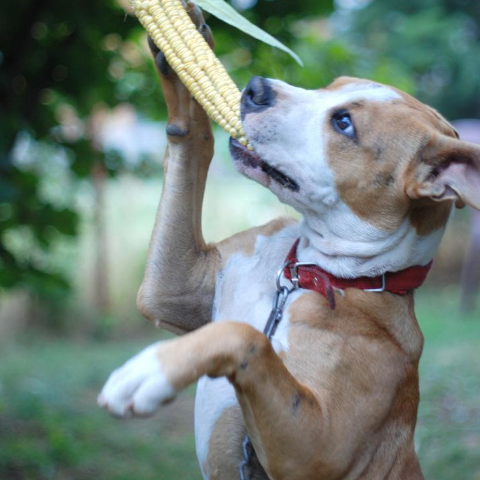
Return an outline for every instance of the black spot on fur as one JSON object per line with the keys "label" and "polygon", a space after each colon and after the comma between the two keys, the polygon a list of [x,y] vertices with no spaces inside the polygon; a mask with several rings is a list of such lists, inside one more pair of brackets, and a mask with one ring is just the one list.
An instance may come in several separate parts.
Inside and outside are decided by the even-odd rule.
{"label": "black spot on fur", "polygon": [[389,173],[379,173],[375,178],[374,182],[377,187],[388,187],[394,183],[394,180],[393,176]]}
{"label": "black spot on fur", "polygon": [[351,108],[359,108],[363,106],[364,106],[365,102],[361,101],[354,101],[356,102],[352,102],[350,105]]}
{"label": "black spot on fur", "polygon": [[381,147],[377,147],[375,150],[374,157],[377,162],[381,160],[383,155],[383,148]]}
{"label": "black spot on fur", "polygon": [[296,414],[299,408],[301,401],[301,397],[299,392],[296,392],[292,397],[292,411],[294,415]]}

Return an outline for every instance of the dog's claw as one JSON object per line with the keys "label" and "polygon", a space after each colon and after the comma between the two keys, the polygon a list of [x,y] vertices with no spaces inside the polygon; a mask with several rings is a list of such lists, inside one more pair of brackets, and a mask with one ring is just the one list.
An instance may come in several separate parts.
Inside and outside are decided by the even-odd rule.
{"label": "dog's claw", "polygon": [[154,42],[150,35],[147,38],[148,45],[151,52],[154,58],[155,63],[157,68],[162,75],[167,76],[171,71],[168,63],[164,55]]}
{"label": "dog's claw", "polygon": [[153,55],[156,55],[160,50],[154,42],[150,35],[148,35],[147,38],[147,40],[149,48]]}
{"label": "dog's claw", "polygon": [[215,44],[213,35],[211,30],[209,26],[205,23],[203,23],[198,29],[201,34],[205,40],[212,50],[214,49]]}
{"label": "dog's claw", "polygon": [[189,1],[186,5],[186,9],[192,21],[197,27],[197,28],[202,24],[204,23],[204,19],[202,11],[200,7],[199,7],[194,3]]}
{"label": "dog's claw", "polygon": [[170,67],[164,55],[160,50],[155,57],[155,62],[157,67],[161,74],[165,75],[166,76],[171,72]]}

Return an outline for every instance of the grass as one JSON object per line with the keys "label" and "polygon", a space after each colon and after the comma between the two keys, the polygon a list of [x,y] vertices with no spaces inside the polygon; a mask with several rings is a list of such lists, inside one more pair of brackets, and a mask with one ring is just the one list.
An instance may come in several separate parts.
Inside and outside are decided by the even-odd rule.
{"label": "grass", "polygon": [[480,311],[463,318],[458,316],[458,308],[455,298],[448,290],[425,295],[419,299],[417,313],[425,338],[425,345],[420,367],[421,401],[417,428],[416,443],[422,466],[427,479],[450,480],[480,480],[480,361],[479,357],[480,339]]}
{"label": "grass", "polygon": [[[193,432],[193,388],[184,393],[171,405],[166,407],[152,420],[116,421],[95,406],[95,397],[110,371],[154,339],[114,342],[82,341],[62,338],[32,337],[3,348],[0,365],[0,480],[81,480],[95,478],[103,480],[201,479],[195,456]],[[468,318],[458,318],[455,295],[448,290],[435,294],[428,292],[419,297],[417,312],[426,340],[421,367],[421,386],[422,396],[417,433],[417,447],[426,478],[430,480],[480,480],[480,363],[478,353],[480,345],[480,317],[478,313]]]}
{"label": "grass", "polygon": [[173,404],[164,408],[161,414],[150,420],[121,421],[111,418],[95,404],[96,395],[111,370],[152,341],[133,342],[101,343],[43,338],[28,340],[14,346],[4,353],[0,368],[0,479],[5,480],[41,480],[46,479],[79,480],[94,478],[105,480],[130,480],[199,479],[200,475],[195,457],[193,430],[193,389],[188,390]]}

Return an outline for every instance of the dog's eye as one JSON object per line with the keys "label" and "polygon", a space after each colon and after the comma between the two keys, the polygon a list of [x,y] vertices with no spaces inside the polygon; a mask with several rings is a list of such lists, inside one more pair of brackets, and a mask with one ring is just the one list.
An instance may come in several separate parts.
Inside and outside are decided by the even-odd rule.
{"label": "dog's eye", "polygon": [[349,113],[345,112],[339,112],[333,116],[332,120],[334,128],[339,132],[353,138],[355,135],[355,131],[351,117]]}

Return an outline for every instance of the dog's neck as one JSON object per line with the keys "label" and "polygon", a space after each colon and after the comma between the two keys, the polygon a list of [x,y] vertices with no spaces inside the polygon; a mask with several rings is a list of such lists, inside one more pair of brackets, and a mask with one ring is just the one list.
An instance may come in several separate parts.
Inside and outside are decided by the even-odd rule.
{"label": "dog's neck", "polygon": [[424,236],[419,236],[407,217],[397,229],[389,231],[381,230],[360,219],[344,204],[340,203],[333,208],[318,214],[310,212],[303,216],[300,225],[300,242],[298,248],[298,259],[302,262],[314,262],[329,272],[339,277],[350,278],[365,276],[378,276],[388,271],[395,272],[416,265],[425,265],[431,261],[438,247],[444,232],[444,227]]}

